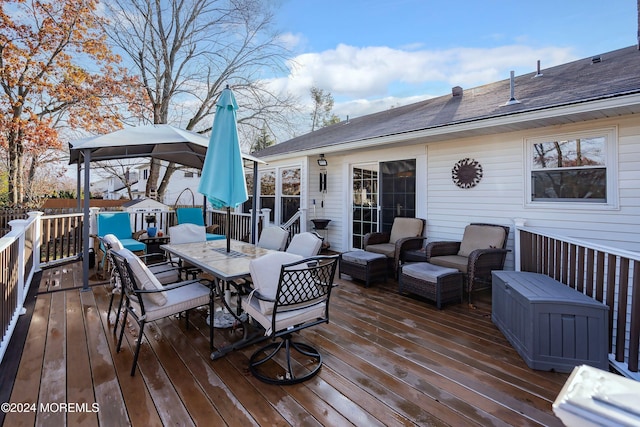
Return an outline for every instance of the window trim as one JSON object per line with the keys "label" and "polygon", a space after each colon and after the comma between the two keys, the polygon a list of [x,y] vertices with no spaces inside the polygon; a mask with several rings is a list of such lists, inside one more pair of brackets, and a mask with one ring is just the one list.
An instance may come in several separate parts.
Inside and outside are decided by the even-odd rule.
{"label": "window trim", "polygon": [[[283,223],[282,218],[282,197],[297,197],[299,200],[300,210],[303,206],[303,196],[305,189],[304,169],[302,164],[296,163],[291,164],[286,164],[269,167],[258,171],[258,188],[256,193],[258,198],[258,209],[261,210],[262,206],[261,201],[262,197],[272,197],[274,200],[274,208],[272,214],[275,223]],[[300,169],[300,195],[297,196],[283,195],[282,188],[282,171],[288,169]],[[271,172],[275,173],[275,194],[264,196],[261,191],[261,177],[263,173],[269,173]]]}
{"label": "window trim", "polygon": [[[618,155],[618,136],[616,127],[608,127],[581,131],[560,133],[529,137],[524,139],[524,207],[529,208],[544,208],[578,210],[606,210],[619,208]],[[606,188],[607,199],[605,202],[587,201],[582,202],[552,199],[538,200],[532,200],[532,173],[536,170],[533,166],[534,152],[534,144],[556,140],[568,140],[589,138],[604,137],[606,141],[605,146],[605,167],[607,177]]]}

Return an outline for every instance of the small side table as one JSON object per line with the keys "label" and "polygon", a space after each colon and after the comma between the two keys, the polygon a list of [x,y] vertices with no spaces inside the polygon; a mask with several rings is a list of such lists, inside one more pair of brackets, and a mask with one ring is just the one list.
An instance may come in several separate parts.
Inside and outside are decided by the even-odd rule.
{"label": "small side table", "polygon": [[146,244],[147,251],[147,255],[159,254],[156,256],[148,256],[146,259],[147,264],[156,262],[160,262],[164,260],[164,251],[160,247],[161,245],[169,243],[169,236],[164,236],[160,237],[156,236],[157,237],[149,237],[138,239],[142,242]]}

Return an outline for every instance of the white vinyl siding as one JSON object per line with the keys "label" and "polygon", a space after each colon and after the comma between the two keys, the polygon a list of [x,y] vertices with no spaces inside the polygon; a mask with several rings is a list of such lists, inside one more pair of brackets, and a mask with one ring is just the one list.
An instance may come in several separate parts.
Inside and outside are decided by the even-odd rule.
{"label": "white vinyl siding", "polygon": [[[471,222],[482,222],[497,223],[512,226],[508,247],[513,251],[513,218],[524,218],[528,226],[539,227],[558,234],[577,238],[622,249],[640,252],[640,140],[640,126],[631,119],[618,121],[608,120],[593,124],[587,129],[583,126],[571,126],[559,134],[617,127],[618,131],[616,177],[618,208],[589,206],[572,210],[562,203],[548,204],[543,208],[533,208],[527,204],[527,180],[525,146],[526,139],[555,133],[545,129],[529,133],[519,132],[466,139],[453,142],[431,144],[427,146],[428,195],[427,234],[430,240],[451,240],[460,238],[465,225]],[[451,169],[455,162],[463,158],[472,158],[479,161],[483,168],[483,178],[476,187],[464,190],[455,186],[451,179]],[[513,252],[507,257],[507,268],[513,268]]]}
{"label": "white vinyl siding", "polygon": [[[371,148],[346,155],[324,153],[327,160],[327,191],[323,196],[319,191],[317,156],[295,158],[279,161],[269,160],[269,165],[260,169],[293,165],[297,161],[303,164],[301,206],[307,209],[307,218],[311,219],[314,215],[312,200],[316,199],[316,216],[332,219],[326,234],[334,251],[350,250],[349,224],[351,207],[350,168],[355,164],[412,158],[417,160],[417,217],[427,219],[426,232],[429,241],[460,239],[465,226],[472,222],[485,222],[512,226],[508,246],[511,251],[507,258],[506,269],[513,269],[513,219],[524,218],[528,226],[541,228],[560,235],[577,238],[626,250],[640,252],[640,124],[634,116],[629,118],[595,120],[587,124],[568,125],[529,131],[522,131],[427,144],[418,144],[402,147],[389,147],[375,150]],[[616,182],[617,208],[590,205],[579,209],[570,209],[563,203],[553,203],[542,208],[527,205],[527,173],[525,148],[527,139],[611,128],[617,129]],[[465,158],[476,159],[483,167],[483,177],[476,187],[468,189],[458,188],[451,179],[451,171],[456,162]],[[309,221],[306,228],[313,228]],[[320,205],[324,198],[324,208]]]}

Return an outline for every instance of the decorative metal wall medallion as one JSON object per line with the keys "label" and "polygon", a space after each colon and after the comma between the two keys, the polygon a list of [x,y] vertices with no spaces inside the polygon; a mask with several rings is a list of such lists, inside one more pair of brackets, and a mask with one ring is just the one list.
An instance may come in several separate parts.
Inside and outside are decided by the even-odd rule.
{"label": "decorative metal wall medallion", "polygon": [[473,159],[466,158],[457,162],[452,169],[452,180],[458,187],[467,189],[476,186],[480,181],[483,175],[482,167],[479,162]]}

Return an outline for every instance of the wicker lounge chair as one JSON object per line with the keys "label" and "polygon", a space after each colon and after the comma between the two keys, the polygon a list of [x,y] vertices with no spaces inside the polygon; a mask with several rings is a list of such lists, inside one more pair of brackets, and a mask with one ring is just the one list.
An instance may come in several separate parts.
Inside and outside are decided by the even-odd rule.
{"label": "wicker lounge chair", "polygon": [[364,247],[365,251],[383,254],[387,256],[389,266],[392,270],[396,278],[397,276],[397,271],[402,253],[407,250],[418,249],[422,246],[425,238],[422,235],[425,224],[425,219],[415,218],[395,217],[392,227],[391,232],[381,232],[367,233],[364,238]]}
{"label": "wicker lounge chair", "polygon": [[471,303],[471,292],[491,287],[492,270],[503,270],[507,252],[506,246],[510,227],[494,224],[472,223],[466,227],[461,241],[445,241],[428,243],[426,247],[427,262],[435,265],[457,269],[465,274],[466,290],[468,294],[469,303]]}

